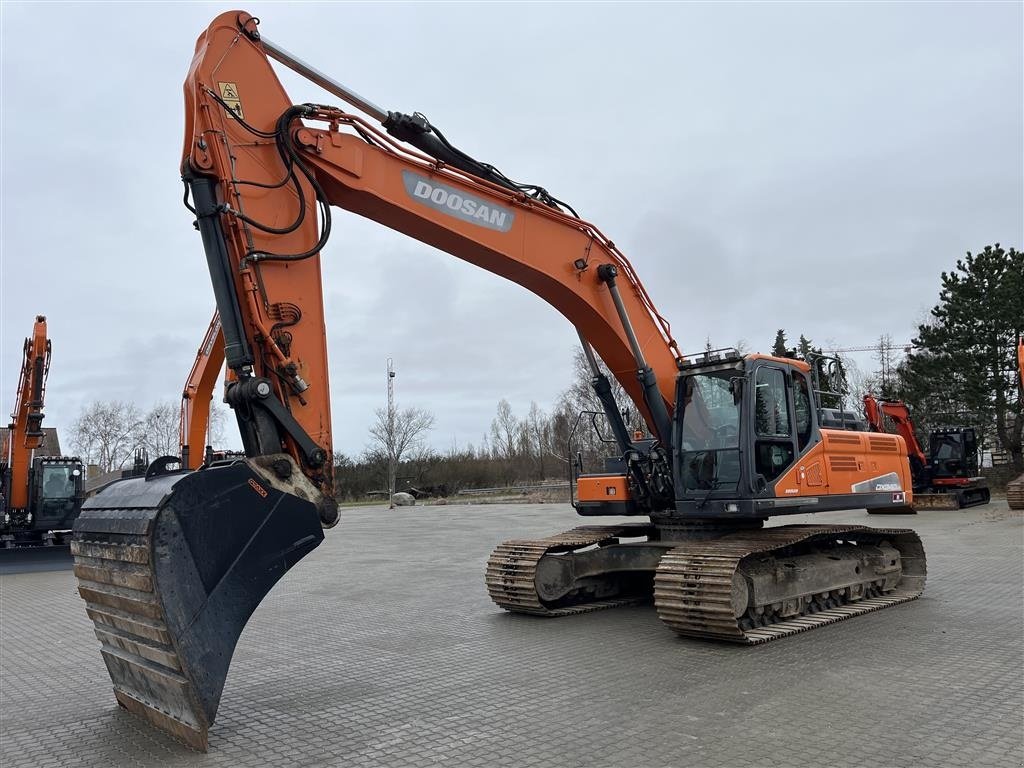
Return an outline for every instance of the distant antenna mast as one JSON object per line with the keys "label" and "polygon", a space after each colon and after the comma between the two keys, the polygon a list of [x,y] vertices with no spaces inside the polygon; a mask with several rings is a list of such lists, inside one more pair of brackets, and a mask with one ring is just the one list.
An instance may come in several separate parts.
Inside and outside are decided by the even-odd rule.
{"label": "distant antenna mast", "polygon": [[394,499],[397,468],[395,458],[396,421],[394,403],[394,380],[396,375],[393,366],[393,360],[389,357],[387,361],[387,389],[388,395],[387,426],[388,474],[389,508],[394,509]]}

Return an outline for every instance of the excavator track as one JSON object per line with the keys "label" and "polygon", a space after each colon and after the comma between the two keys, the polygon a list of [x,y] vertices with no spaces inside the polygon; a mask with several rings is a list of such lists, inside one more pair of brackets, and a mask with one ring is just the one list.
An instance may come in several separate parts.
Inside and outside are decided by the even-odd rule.
{"label": "excavator track", "polygon": [[[678,634],[689,637],[755,645],[813,629],[914,599],[921,595],[926,577],[925,553],[918,534],[908,529],[882,529],[859,526],[808,526],[778,527],[728,535],[719,539],[691,542],[675,547],[664,555],[655,574],[655,605],[660,618]],[[863,599],[848,600],[851,590],[833,590],[829,594],[812,595],[800,615],[773,622],[765,615],[762,626],[744,627],[734,608],[734,581],[743,562],[748,558],[840,541],[865,546],[885,542],[899,550],[903,570],[902,577],[895,589],[883,593],[868,580],[864,586]]]}
{"label": "excavator track", "polygon": [[545,555],[613,543],[621,537],[641,537],[649,535],[654,529],[648,524],[627,524],[618,526],[582,526],[542,539],[509,540],[500,545],[491,553],[486,570],[486,585],[491,599],[500,607],[511,612],[553,617],[577,614],[649,601],[649,594],[584,602],[568,605],[546,606],[537,593],[536,582],[537,565]]}

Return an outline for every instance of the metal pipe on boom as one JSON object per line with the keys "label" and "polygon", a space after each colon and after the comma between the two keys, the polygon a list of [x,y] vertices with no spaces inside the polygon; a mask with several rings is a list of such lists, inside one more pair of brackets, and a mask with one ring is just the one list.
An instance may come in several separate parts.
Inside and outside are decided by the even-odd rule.
{"label": "metal pipe on boom", "polygon": [[257,32],[249,31],[250,36],[259,41],[268,56],[318,85],[350,105],[369,115],[383,124],[391,113],[351,90],[283,48],[275,44]]}
{"label": "metal pipe on boom", "polygon": [[250,29],[248,33],[254,40],[258,40],[269,57],[315,83],[347,104],[354,107],[377,120],[395,138],[408,143],[437,160],[502,187],[519,192],[517,187],[492,168],[471,158],[456,150],[436,135],[433,128],[424,116],[418,113],[411,115],[385,109],[373,103],[255,31]]}

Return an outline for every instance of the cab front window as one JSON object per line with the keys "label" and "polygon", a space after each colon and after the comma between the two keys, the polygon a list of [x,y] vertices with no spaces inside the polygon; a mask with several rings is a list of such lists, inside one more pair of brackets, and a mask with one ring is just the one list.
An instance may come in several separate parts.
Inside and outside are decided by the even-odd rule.
{"label": "cab front window", "polygon": [[75,479],[70,466],[49,466],[43,465],[42,492],[43,498],[50,499],[66,499],[75,497]]}
{"label": "cab front window", "polygon": [[711,490],[727,488],[735,489],[739,480],[739,428],[740,422],[739,385],[732,375],[694,374],[685,379],[682,421],[680,433],[680,457],[684,490]]}

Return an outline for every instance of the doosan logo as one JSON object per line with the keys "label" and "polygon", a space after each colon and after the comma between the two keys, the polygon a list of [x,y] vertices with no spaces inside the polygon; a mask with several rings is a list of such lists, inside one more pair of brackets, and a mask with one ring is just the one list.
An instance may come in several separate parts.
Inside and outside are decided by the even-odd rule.
{"label": "doosan logo", "polygon": [[500,232],[508,232],[511,228],[515,215],[513,211],[490,203],[466,192],[430,179],[409,171],[403,171],[403,180],[407,193],[415,200],[435,210],[440,211],[466,221]]}

